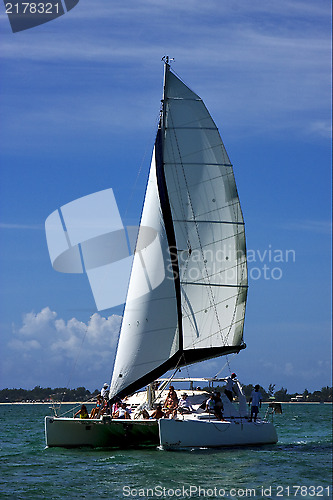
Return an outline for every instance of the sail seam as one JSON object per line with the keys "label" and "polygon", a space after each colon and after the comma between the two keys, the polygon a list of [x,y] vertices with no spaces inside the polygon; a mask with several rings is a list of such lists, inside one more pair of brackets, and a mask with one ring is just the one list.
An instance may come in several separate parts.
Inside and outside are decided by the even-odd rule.
{"label": "sail seam", "polygon": [[[189,165],[194,166],[192,165],[199,166],[216,166],[229,167],[233,167],[233,165],[229,163],[221,163],[201,162],[182,162],[184,163],[173,161],[175,162],[166,162],[163,164],[168,165],[176,165],[185,166]],[[229,172],[225,174],[221,174],[221,177],[224,176],[230,175],[230,172]],[[217,178],[220,177],[219,175]]]}
{"label": "sail seam", "polygon": [[166,130],[200,130],[198,131],[207,130],[216,130],[216,128],[214,127],[188,127],[184,126],[172,127],[168,126],[167,128],[166,126]]}
{"label": "sail seam", "polygon": [[181,281],[181,284],[191,285],[198,286],[205,286],[210,287],[208,286],[221,287],[242,288],[248,289],[248,285],[232,284],[223,284],[211,283],[207,283],[191,282]]}
{"label": "sail seam", "polygon": [[[207,211],[208,212],[203,212],[196,217],[201,217],[205,215],[211,214],[218,211],[222,210],[226,208],[233,208],[239,206],[239,204],[238,197],[234,197],[236,198],[232,198],[237,201],[235,201],[222,206],[217,207],[213,210]],[[233,213],[235,217],[236,218],[238,214],[234,211],[233,212]]]}
{"label": "sail seam", "polygon": [[219,224],[224,224],[241,225],[245,225],[245,223],[244,222],[236,221],[228,221],[208,220],[194,220],[188,219],[184,220],[180,219],[175,219],[174,222],[178,222],[195,223],[200,223]]}
{"label": "sail seam", "polygon": [[[199,250],[205,248],[209,248],[209,247],[217,245],[219,243],[225,242],[231,239],[236,235],[237,236],[239,236],[243,235],[243,231],[241,232],[234,233],[236,234],[234,235],[230,235],[226,237],[213,241],[215,242],[210,242],[204,245],[197,247],[195,247],[191,248],[191,253],[195,250]],[[179,251],[188,251],[188,249],[179,249]]]}
{"label": "sail seam", "polygon": [[[197,154],[203,152],[211,150],[212,151],[217,148],[221,148],[221,144],[219,143],[214,145],[213,145],[206,148],[202,148],[191,152],[184,156],[182,157],[192,156]],[[179,162],[181,163],[178,163],[182,166],[186,164]],[[185,163],[187,164],[190,163],[191,165],[191,162],[190,162]],[[176,142],[178,143],[177,139],[176,137]],[[177,143],[177,147],[178,149],[178,145]],[[217,129],[216,130],[218,133]]]}
{"label": "sail seam", "polygon": [[[217,302],[217,306],[218,304],[219,306],[226,303],[230,300],[232,299],[236,299],[238,295],[238,293],[235,293],[232,295],[222,299]],[[202,309],[197,309],[197,312],[200,313],[201,313],[207,310],[207,307],[203,306]],[[188,316],[183,316],[186,317]]]}
{"label": "sail seam", "polygon": [[193,101],[202,102],[202,99],[198,98],[192,98],[176,97],[167,97],[166,100],[183,101]]}
{"label": "sail seam", "polygon": [[[194,347],[202,341],[203,340],[192,340],[191,344],[189,344],[189,346]],[[212,338],[212,337],[216,336],[216,334],[221,330],[218,330],[211,333],[211,334],[206,337],[206,339]],[[242,322],[242,319],[239,319],[233,324],[236,325]],[[225,328],[221,331],[229,329],[227,328],[229,327],[225,327]],[[229,331],[226,337],[228,338],[230,332]],[[224,345],[228,345],[227,343]],[[186,351],[186,347],[184,350]],[[215,346],[210,346],[213,347]],[[229,346],[232,347],[234,346]]]}

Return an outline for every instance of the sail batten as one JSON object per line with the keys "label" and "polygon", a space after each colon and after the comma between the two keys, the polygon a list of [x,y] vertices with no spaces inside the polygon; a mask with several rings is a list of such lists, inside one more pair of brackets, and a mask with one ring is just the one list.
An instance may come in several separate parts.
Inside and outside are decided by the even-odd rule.
{"label": "sail batten", "polygon": [[233,167],[233,165],[229,163],[209,163],[207,162],[203,164],[202,162],[194,163],[196,162],[178,162],[178,164],[175,160],[175,162],[164,162],[164,165],[168,165],[169,164],[178,166],[177,165],[187,166],[189,165],[198,166],[202,167],[203,165],[207,166],[216,167],[222,166],[223,167]]}
{"label": "sail batten", "polygon": [[110,397],[129,394],[157,378],[168,370],[215,357],[241,351],[244,347],[243,334],[247,287],[247,272],[244,222],[234,178],[233,169],[217,128],[202,100],[170,71],[170,67],[166,63],[162,116],[156,139],[143,211],[141,224],[154,229],[156,234],[153,244],[140,246],[135,252],[132,272],[111,385]]}
{"label": "sail batten", "polygon": [[216,130],[215,127],[197,127],[179,126],[178,127],[172,126],[167,126],[168,130],[199,130],[197,129],[204,130]]}
{"label": "sail batten", "polygon": [[208,284],[205,283],[191,282],[182,281],[181,284],[185,285],[194,286],[207,286],[218,287],[237,288],[242,288],[247,289],[248,287],[248,285],[233,284],[227,284],[211,283],[211,282]]}
{"label": "sail batten", "polygon": [[189,219],[178,219],[177,221],[177,219],[173,221],[176,223],[178,222],[183,223],[197,223],[216,224],[225,224],[240,225],[244,225],[246,224],[242,221],[230,221],[210,220],[203,220],[197,219],[193,220]]}

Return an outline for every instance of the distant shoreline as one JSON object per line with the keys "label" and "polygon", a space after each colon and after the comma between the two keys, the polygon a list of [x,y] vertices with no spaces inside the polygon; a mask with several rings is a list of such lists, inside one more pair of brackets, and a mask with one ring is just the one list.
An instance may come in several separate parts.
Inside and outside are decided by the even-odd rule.
{"label": "distant shoreline", "polygon": [[[49,402],[7,402],[3,403],[3,401],[0,405],[49,405],[51,408],[53,403]],[[332,405],[332,402],[316,402],[298,401],[294,402],[289,401],[285,402],[279,401],[273,401],[273,403],[278,403],[284,405],[288,404],[292,405],[299,404],[314,404],[319,405],[324,404],[328,404]],[[78,406],[83,404],[87,405],[91,404],[93,405],[96,403],[93,401],[76,401],[74,402],[54,402],[53,404],[54,406],[63,405],[76,405]],[[268,404],[272,402],[267,401],[265,402],[262,403],[264,404]]]}

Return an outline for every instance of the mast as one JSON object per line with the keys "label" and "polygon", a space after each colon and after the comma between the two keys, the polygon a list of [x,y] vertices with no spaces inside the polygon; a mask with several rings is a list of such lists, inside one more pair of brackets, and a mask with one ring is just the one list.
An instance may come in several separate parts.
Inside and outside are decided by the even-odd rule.
{"label": "mast", "polygon": [[171,58],[170,60],[169,56],[165,56],[161,59],[164,63],[164,71],[163,86],[162,107],[161,120],[160,125],[163,130],[164,130],[166,119],[166,94],[167,76],[170,70],[170,62],[175,59]]}
{"label": "mast", "polygon": [[170,253],[177,305],[178,329],[179,355],[179,362],[183,354],[182,316],[182,305],[180,279],[180,272],[178,262],[178,257],[176,239],[171,208],[165,176],[164,161],[164,145],[165,131],[167,120],[167,86],[170,69],[170,62],[175,59],[165,56],[161,59],[164,61],[164,72],[163,91],[162,106],[161,121],[156,140],[156,174],[162,212],[163,215]]}

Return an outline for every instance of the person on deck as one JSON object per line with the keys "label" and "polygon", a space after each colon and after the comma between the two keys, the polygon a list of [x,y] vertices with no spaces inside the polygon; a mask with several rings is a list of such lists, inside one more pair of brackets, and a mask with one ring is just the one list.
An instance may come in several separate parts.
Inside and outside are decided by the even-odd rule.
{"label": "person on deck", "polygon": [[89,415],[87,409],[85,405],[82,405],[80,410],[74,415],[74,419],[75,418],[79,415],[79,418],[82,419],[89,419]]}
{"label": "person on deck", "polygon": [[126,403],[121,403],[120,407],[118,409],[112,416],[113,418],[126,419],[131,419]]}
{"label": "person on deck", "polygon": [[213,397],[214,399],[215,404],[214,407],[214,415],[220,420],[224,420],[223,417],[223,404],[221,398],[220,392],[215,392]]}
{"label": "person on deck", "polygon": [[98,395],[97,398],[96,406],[92,409],[90,416],[90,418],[99,418],[101,414],[103,407],[103,399],[101,395]]}
{"label": "person on deck", "polygon": [[145,408],[140,411],[139,416],[140,416],[144,419],[146,419],[146,420],[150,418],[150,416],[147,410]]}
{"label": "person on deck", "polygon": [[165,400],[163,409],[165,413],[165,417],[167,418],[171,415],[172,418],[174,418],[177,412],[178,402],[178,398],[173,386],[170,386],[168,394],[166,400]]}
{"label": "person on deck", "polygon": [[192,412],[193,410],[193,409],[188,399],[188,396],[186,392],[182,393],[181,398],[179,401],[178,408],[179,413],[184,414],[188,414]]}
{"label": "person on deck", "polygon": [[214,413],[215,403],[214,397],[212,393],[209,398],[206,402],[206,408],[205,408],[208,413]]}
{"label": "person on deck", "polygon": [[251,413],[249,421],[251,422],[253,417],[253,421],[255,422],[257,418],[257,416],[259,412],[259,406],[261,409],[262,396],[259,390],[260,386],[257,384],[252,392],[250,397],[251,409]]}
{"label": "person on deck", "polygon": [[106,382],[103,386],[103,388],[101,390],[101,395],[103,399],[109,398],[108,397],[108,385]]}
{"label": "person on deck", "polygon": [[155,409],[150,416],[151,419],[159,419],[165,416],[165,414],[163,413],[161,404],[157,404]]}
{"label": "person on deck", "polygon": [[237,377],[235,373],[233,373],[227,378],[226,385],[224,391],[225,394],[232,403],[233,400],[233,380]]}

